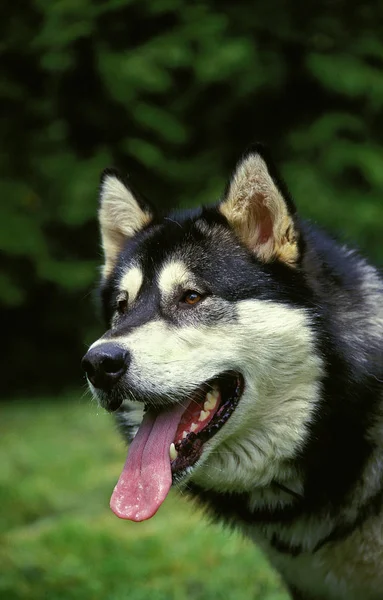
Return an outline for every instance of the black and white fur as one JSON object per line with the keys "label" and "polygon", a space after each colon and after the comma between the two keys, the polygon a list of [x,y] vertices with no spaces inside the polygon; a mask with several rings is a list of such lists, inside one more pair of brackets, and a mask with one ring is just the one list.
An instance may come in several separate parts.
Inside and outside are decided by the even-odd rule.
{"label": "black and white fur", "polygon": [[[264,151],[259,146],[249,151],[239,163],[222,200],[216,207],[158,217],[137,199],[123,180],[113,170],[104,173],[101,186],[100,221],[105,261],[100,289],[108,332],[92,346],[113,340],[129,351],[131,363],[118,392],[125,400],[116,414],[123,432],[131,439],[143,416],[143,401],[151,403],[182,402],[193,390],[219,373],[231,369],[242,373],[246,387],[235,411],[216,436],[207,442],[198,464],[191,467],[180,482],[190,494],[199,498],[217,517],[241,529],[264,549],[274,567],[280,572],[294,600],[380,600],[383,596],[383,426],[382,380],[383,310],[382,282],[376,270],[352,250],[337,243],[298,217],[295,207]],[[179,303],[183,293],[191,288],[203,294],[205,300],[192,307]],[[126,296],[129,308],[123,316],[116,313],[116,302]],[[109,395],[93,390],[105,406]]]}

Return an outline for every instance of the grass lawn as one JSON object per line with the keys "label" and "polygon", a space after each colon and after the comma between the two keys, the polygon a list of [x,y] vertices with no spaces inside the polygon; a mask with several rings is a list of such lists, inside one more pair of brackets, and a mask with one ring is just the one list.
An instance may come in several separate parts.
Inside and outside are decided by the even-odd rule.
{"label": "grass lawn", "polygon": [[0,598],[7,600],[25,599],[48,600],[228,600],[287,600],[287,595],[257,548],[242,538],[208,522],[185,498],[175,494],[170,496],[155,517],[149,521],[139,524],[118,520],[108,508],[109,498],[125,458],[124,446],[115,431],[112,418],[87,400],[80,400],[72,398],[31,399],[0,404]]}

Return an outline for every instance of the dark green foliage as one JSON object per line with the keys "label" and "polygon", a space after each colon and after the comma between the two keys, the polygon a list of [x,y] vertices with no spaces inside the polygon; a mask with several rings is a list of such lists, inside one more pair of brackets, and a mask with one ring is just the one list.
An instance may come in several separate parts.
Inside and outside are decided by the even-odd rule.
{"label": "dark green foliage", "polygon": [[243,149],[256,139],[268,143],[281,165],[301,212],[345,239],[354,241],[377,262],[383,263],[383,251],[380,242],[383,207],[382,131],[383,123],[383,3],[376,1],[351,5],[341,0],[315,3],[302,3],[273,0],[262,2],[182,2],[175,0],[33,0],[19,8],[16,3],[2,3],[6,18],[1,19],[1,117],[0,194],[1,244],[3,264],[0,275],[0,300],[5,309],[1,325],[8,363],[2,390],[59,389],[80,378],[78,363],[86,342],[94,337],[95,318],[89,297],[100,260],[96,220],[98,179],[101,169],[114,164],[130,175],[138,188],[156,204],[164,207],[214,201],[222,191],[226,177]]}

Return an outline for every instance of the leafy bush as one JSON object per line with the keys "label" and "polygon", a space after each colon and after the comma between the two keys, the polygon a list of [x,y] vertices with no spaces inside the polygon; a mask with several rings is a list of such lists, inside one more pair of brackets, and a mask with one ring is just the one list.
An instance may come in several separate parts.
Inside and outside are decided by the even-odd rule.
{"label": "leafy bush", "polygon": [[100,260],[96,219],[98,178],[103,167],[113,164],[130,173],[138,188],[156,204],[185,206],[215,200],[222,191],[226,177],[246,145],[260,139],[269,144],[280,163],[303,214],[328,227],[345,239],[353,239],[378,262],[383,263],[383,250],[379,240],[383,215],[381,151],[383,88],[383,44],[380,27],[383,5],[378,1],[352,7],[347,2],[298,4],[275,0],[255,3],[239,2],[182,3],[176,0],[34,0],[21,9],[8,5],[8,18],[2,20],[1,43],[3,74],[1,81],[2,113],[0,132],[2,142],[0,195],[1,241],[3,265],[0,275],[0,300],[3,305],[2,332],[10,366],[3,382],[3,390],[56,390],[79,378],[78,361],[86,341],[97,335],[89,296]]}

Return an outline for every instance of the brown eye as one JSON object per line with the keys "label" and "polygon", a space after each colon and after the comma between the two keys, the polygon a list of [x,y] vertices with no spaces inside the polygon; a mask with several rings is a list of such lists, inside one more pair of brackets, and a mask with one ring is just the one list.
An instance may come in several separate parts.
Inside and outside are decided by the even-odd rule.
{"label": "brown eye", "polygon": [[181,303],[182,302],[189,305],[194,305],[201,301],[204,297],[199,293],[195,291],[187,291],[181,299]]}
{"label": "brown eye", "polygon": [[124,297],[117,300],[117,312],[121,315],[126,313],[128,308],[128,301],[126,297]]}

